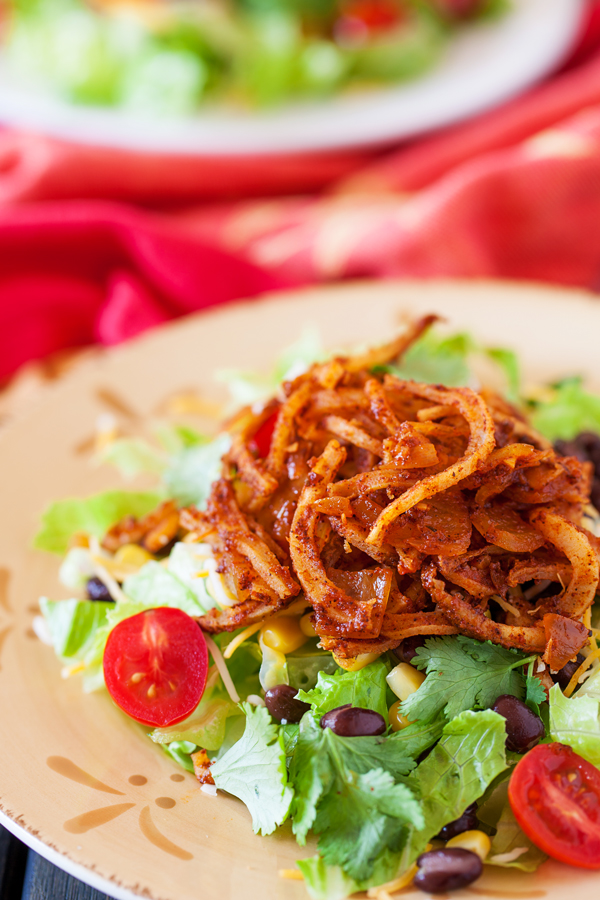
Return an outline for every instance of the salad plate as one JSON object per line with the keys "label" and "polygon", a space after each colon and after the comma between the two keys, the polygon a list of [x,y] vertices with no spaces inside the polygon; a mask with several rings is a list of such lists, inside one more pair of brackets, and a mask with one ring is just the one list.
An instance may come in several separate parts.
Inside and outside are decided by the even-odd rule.
{"label": "salad plate", "polygon": [[[314,846],[299,849],[286,827],[268,838],[253,835],[247,808],[232,796],[202,792],[192,774],[185,772],[144,737],[144,729],[124,716],[103,691],[85,695],[77,678],[63,679],[52,649],[40,643],[33,628],[40,595],[60,596],[57,558],[30,548],[42,508],[58,497],[86,495],[121,484],[113,469],[93,464],[89,449],[98,417],[110,413],[124,430],[133,429],[161,414],[169,397],[194,394],[207,412],[224,398],[224,389],[213,380],[216,370],[228,368],[264,371],[306,326],[317,328],[327,349],[379,341],[397,330],[405,318],[432,312],[445,316],[449,328],[469,331],[484,344],[508,347],[520,354],[525,382],[533,383],[580,373],[592,390],[600,391],[597,336],[600,332],[600,306],[595,298],[582,292],[517,284],[465,282],[392,283],[362,283],[273,295],[189,318],[162,328],[107,353],[92,354],[48,390],[43,398],[0,433],[2,503],[0,521],[0,720],[3,726],[0,759],[0,822],[50,861],[98,889],[118,898],[146,897],[161,900],[273,897],[298,900],[307,897],[302,881],[281,877],[280,872],[293,869],[298,857],[312,855]],[[600,875],[547,861],[535,874],[488,868],[475,886],[455,893],[457,900],[468,896],[561,900],[567,891],[598,889]],[[133,483],[143,489],[143,477]]]}
{"label": "salad plate", "polygon": [[64,139],[128,149],[205,155],[224,154],[232,156],[330,150],[407,138],[452,123],[500,103],[527,87],[560,63],[574,41],[584,12],[585,0],[514,0],[511,10],[501,18],[466,27],[453,37],[436,66],[423,76],[399,86],[345,93],[320,102],[290,103],[275,111],[247,112],[206,107],[199,115],[177,117],[143,114],[130,110],[87,106],[66,102],[36,87],[28,87],[12,74],[0,52],[0,120],[7,124],[41,131]]}

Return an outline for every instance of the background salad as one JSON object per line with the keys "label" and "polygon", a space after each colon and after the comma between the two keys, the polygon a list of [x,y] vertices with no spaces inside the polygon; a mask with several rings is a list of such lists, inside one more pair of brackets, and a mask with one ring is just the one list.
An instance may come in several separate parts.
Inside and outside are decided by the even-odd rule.
{"label": "background salad", "polygon": [[466,22],[497,15],[507,8],[508,0],[176,0],[137,0],[10,0],[4,23],[5,54],[10,68],[19,78],[45,90],[49,88],[79,103],[123,106],[130,109],[176,115],[191,112],[203,103],[217,100],[240,106],[272,106],[296,97],[328,95],[345,87],[395,82],[416,77],[435,64],[452,32]]}

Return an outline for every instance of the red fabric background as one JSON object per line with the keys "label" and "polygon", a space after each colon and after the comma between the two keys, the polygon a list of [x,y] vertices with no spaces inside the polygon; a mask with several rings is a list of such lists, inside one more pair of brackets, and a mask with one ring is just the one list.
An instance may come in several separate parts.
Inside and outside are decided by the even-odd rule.
{"label": "red fabric background", "polygon": [[361,276],[488,276],[525,278],[596,287],[600,282],[600,2],[594,3],[576,52],[562,70],[521,97],[479,117],[419,141],[383,151],[240,160],[163,156],[81,146],[33,135],[6,131],[0,134],[0,380],[24,363],[61,349],[92,343],[114,344],[170,318],[274,288]]}

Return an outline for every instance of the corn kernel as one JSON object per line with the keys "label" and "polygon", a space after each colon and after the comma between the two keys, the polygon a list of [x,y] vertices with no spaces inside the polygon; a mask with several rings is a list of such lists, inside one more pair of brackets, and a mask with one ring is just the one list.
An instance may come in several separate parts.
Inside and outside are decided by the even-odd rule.
{"label": "corn kernel", "polygon": [[400,711],[400,706],[402,701],[398,700],[389,709],[389,720],[391,728],[395,732],[402,730],[412,723]]}
{"label": "corn kernel", "polygon": [[142,547],[136,544],[125,544],[116,551],[113,558],[114,562],[127,566],[141,567],[153,557]]}
{"label": "corn kernel", "polygon": [[260,634],[264,643],[272,649],[284,654],[290,653],[296,650],[304,644],[307,640],[307,636],[301,629],[298,618],[288,617],[281,617],[276,620],[264,625],[261,630]]}
{"label": "corn kernel", "polygon": [[490,838],[483,832],[475,829],[467,831],[457,835],[449,840],[446,845],[448,847],[460,848],[468,850],[477,854],[483,862],[489,853],[491,846]]}
{"label": "corn kernel", "polygon": [[356,657],[346,658],[339,657],[334,654],[332,654],[337,665],[347,671],[355,672],[360,670],[376,659],[382,654],[378,653],[365,653],[357,655]]}
{"label": "corn kernel", "polygon": [[425,679],[425,674],[421,672],[408,663],[400,663],[385,677],[390,688],[402,701],[406,700],[409,696],[417,691]]}
{"label": "corn kernel", "polygon": [[313,637],[317,634],[311,621],[311,613],[308,613],[300,618],[300,627],[303,633],[308,637]]}

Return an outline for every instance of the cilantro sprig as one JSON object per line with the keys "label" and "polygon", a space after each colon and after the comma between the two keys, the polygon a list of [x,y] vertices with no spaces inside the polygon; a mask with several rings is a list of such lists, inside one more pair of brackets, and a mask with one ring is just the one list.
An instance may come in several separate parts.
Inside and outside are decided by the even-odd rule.
{"label": "cilantro sprig", "polygon": [[431,722],[443,715],[450,721],[464,711],[491,707],[499,695],[510,694],[522,700],[526,694],[526,681],[522,668],[536,658],[488,642],[483,643],[461,635],[428,639],[423,647],[419,648],[412,664],[428,674],[420,688],[402,704],[402,713],[412,721]]}

